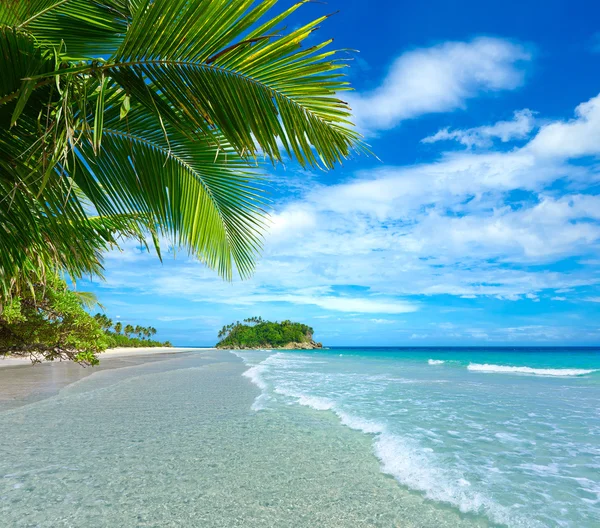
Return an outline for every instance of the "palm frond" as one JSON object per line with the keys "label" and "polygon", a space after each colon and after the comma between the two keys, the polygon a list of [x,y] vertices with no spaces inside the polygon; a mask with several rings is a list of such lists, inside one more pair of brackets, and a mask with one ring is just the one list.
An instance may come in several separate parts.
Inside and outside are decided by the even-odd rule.
{"label": "palm frond", "polygon": [[71,57],[88,57],[110,56],[120,45],[126,32],[135,4],[126,0],[4,0],[0,5],[0,25],[11,26],[21,31],[33,34],[42,44],[58,48],[64,46],[65,55]]}
{"label": "palm frond", "polygon": [[120,120],[118,105],[113,105],[106,113],[103,126],[103,140],[100,152],[94,157],[92,141],[83,140],[78,148],[80,162],[73,174],[74,180],[102,216],[137,213],[152,216],[157,228],[172,238],[175,245],[190,248],[196,256],[225,277],[231,278],[234,266],[242,276],[250,275],[254,266],[254,256],[261,246],[261,234],[265,225],[261,180],[256,170],[251,170],[223,138],[213,133],[202,141],[189,139],[168,124],[162,128],[155,116],[144,111],[140,105],[131,108],[126,119]]}

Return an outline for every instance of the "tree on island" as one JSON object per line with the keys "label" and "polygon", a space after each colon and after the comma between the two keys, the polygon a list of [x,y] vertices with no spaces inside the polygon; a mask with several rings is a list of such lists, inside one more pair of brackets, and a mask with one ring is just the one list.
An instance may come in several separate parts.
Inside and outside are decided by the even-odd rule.
{"label": "tree on island", "polygon": [[298,3],[271,18],[266,15],[277,0],[246,0],[223,2],[219,0],[5,0],[0,6],[0,155],[0,313],[11,302],[65,276],[102,275],[102,253],[135,236],[144,243],[149,234],[160,258],[159,235],[165,235],[228,280],[236,270],[243,278],[252,273],[266,223],[263,178],[256,166],[259,155],[276,164],[286,155],[297,160],[301,166],[329,168],[365,147],[350,124],[350,108],[338,95],[349,88],[340,69],[347,65],[326,48],[332,40],[301,47],[327,17],[304,24],[283,25],[305,2]]}
{"label": "tree on island", "polygon": [[280,348],[284,347],[295,348],[321,348],[322,344],[313,342],[314,329],[309,326],[287,320],[280,322],[272,322],[266,321],[259,317],[253,317],[244,320],[244,324],[237,322],[223,327],[218,334],[220,341],[216,344],[217,348]]}

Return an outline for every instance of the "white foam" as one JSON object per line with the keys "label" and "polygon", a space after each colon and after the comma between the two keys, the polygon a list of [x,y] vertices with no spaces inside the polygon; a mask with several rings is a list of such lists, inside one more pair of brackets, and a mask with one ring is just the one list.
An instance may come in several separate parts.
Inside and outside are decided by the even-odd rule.
{"label": "white foam", "polygon": [[382,465],[382,471],[393,476],[402,484],[412,489],[423,492],[427,498],[439,502],[447,503],[458,507],[460,511],[486,515],[495,522],[515,527],[530,528],[542,526],[535,521],[523,518],[513,512],[509,508],[497,503],[483,493],[474,488],[468,480],[458,472],[456,474],[444,470],[441,461],[436,461],[436,455],[429,450],[425,450],[409,439],[386,433],[382,433],[375,439],[375,452]]}
{"label": "white foam", "polygon": [[[261,390],[261,394],[254,401],[251,408],[256,411],[262,410],[264,409],[269,398],[268,390],[268,386],[263,377],[264,373],[268,371],[270,365],[275,362],[284,355],[281,353],[276,353],[268,357],[260,363],[252,366],[242,374],[245,378],[246,377]],[[249,359],[233,351],[234,354],[243,359],[246,364],[249,364]]]}
{"label": "white foam", "polygon": [[250,368],[242,374],[251,380],[256,386],[262,390],[266,390],[267,386],[262,377],[262,375],[265,370],[265,365],[260,364]]}
{"label": "white foam", "polygon": [[336,413],[339,417],[342,423],[343,424],[352,429],[358,430],[368,434],[380,434],[385,432],[385,426],[376,422],[359,417],[348,414],[342,411],[336,411]]}
{"label": "white foam", "polygon": [[440,365],[445,363],[445,361],[443,360],[439,360],[429,359],[428,362],[429,365]]}
{"label": "white foam", "polygon": [[318,397],[301,395],[298,399],[298,403],[304,406],[310,407],[316,410],[329,410],[334,407],[334,403],[327,399]]}
{"label": "white foam", "polygon": [[490,364],[482,364],[470,363],[467,368],[468,370],[489,373],[508,373],[525,374],[543,376],[580,376],[596,372],[596,370],[590,369],[555,369],[535,368],[524,366],[509,366]]}
{"label": "white foam", "polygon": [[293,398],[301,405],[309,407],[318,410],[330,410],[334,408],[334,402],[328,399],[321,397],[308,395],[284,388],[280,386],[274,389],[273,391],[279,394]]}

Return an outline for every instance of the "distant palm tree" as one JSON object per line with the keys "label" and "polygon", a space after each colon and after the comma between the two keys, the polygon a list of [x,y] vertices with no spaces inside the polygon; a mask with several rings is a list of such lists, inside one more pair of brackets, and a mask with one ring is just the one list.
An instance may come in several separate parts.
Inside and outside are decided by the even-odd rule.
{"label": "distant palm tree", "polygon": [[117,322],[114,326],[114,329],[117,334],[121,334],[122,328],[122,324],[121,322]]}
{"label": "distant palm tree", "polygon": [[15,294],[16,285],[43,280],[47,272],[65,271],[73,277],[101,272],[101,252],[124,237],[167,234],[176,246],[183,246],[228,279],[236,268],[242,277],[251,274],[265,224],[263,178],[255,168],[259,155],[275,162],[292,155],[303,166],[332,167],[355,151],[366,149],[350,126],[350,107],[338,97],[348,86],[339,70],[346,65],[327,47],[332,40],[301,47],[327,17],[321,17],[307,24],[292,23],[290,31],[281,26],[305,1],[267,17],[277,0],[1,0],[0,5],[0,243],[0,301]]}
{"label": "distant palm tree", "polygon": [[94,317],[104,331],[108,331],[112,327],[113,323],[111,319],[110,319],[104,314],[97,313]]}
{"label": "distant palm tree", "polygon": [[134,328],[132,325],[128,324],[127,324],[124,329],[124,331],[125,335],[129,337],[130,335],[134,333]]}
{"label": "distant palm tree", "polygon": [[138,339],[139,337],[141,340],[143,328],[141,326],[137,325],[136,324],[134,332],[138,335]]}

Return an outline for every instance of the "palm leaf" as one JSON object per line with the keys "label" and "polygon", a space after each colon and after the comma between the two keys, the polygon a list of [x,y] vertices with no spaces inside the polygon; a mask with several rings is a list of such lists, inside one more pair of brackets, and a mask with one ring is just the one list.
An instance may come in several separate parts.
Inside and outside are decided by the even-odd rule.
{"label": "palm leaf", "polygon": [[157,227],[172,238],[175,245],[191,248],[196,256],[227,278],[231,278],[234,266],[242,276],[250,275],[254,266],[254,255],[261,247],[261,233],[264,227],[264,200],[261,195],[261,180],[255,170],[251,170],[223,138],[214,133],[201,140],[191,140],[166,123],[162,129],[156,117],[148,113],[139,105],[132,107],[126,119],[120,120],[120,106],[114,103],[106,112],[103,127],[103,140],[100,152],[94,157],[92,142],[83,140],[78,149],[81,161],[72,177],[101,215],[105,216],[136,213],[152,216]]}
{"label": "palm leaf", "polygon": [[110,56],[121,45],[136,3],[125,0],[4,0],[0,5],[0,25],[11,26],[21,31],[31,33],[46,46],[65,47],[66,55],[72,57],[86,57]]}

